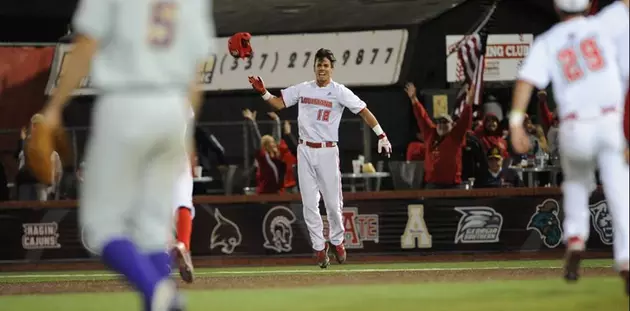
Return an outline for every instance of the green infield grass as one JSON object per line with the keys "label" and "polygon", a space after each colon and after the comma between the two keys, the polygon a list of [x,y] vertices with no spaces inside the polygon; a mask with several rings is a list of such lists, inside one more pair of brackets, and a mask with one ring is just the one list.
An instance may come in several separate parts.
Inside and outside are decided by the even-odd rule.
{"label": "green infield grass", "polygon": [[[184,291],[189,310],[262,311],[340,310],[347,311],[405,311],[409,310],[444,311],[613,311],[628,310],[628,299],[623,292],[620,278],[595,276],[582,278],[577,284],[566,284],[560,277],[561,261],[503,261],[495,262],[408,264],[370,264],[334,266],[324,271],[312,266],[291,267],[200,269],[197,274],[197,278],[249,277],[253,279],[265,277],[272,281],[280,275],[311,276],[334,276],[339,274],[359,276],[363,273],[402,273],[416,271],[433,271],[437,274],[472,271],[546,269],[553,270],[552,278],[509,280],[443,280],[438,282],[419,280],[415,282],[398,284],[394,281],[387,284],[320,285],[316,283],[309,286],[250,289],[188,289]],[[131,292],[112,293],[50,294],[32,295],[0,296],[0,311],[44,310],[61,311],[140,310],[139,298]],[[29,286],[41,282],[48,284],[59,280],[76,282],[108,279],[116,276],[102,271],[81,271],[83,272],[12,273],[0,274],[0,294],[3,287],[29,282]],[[611,260],[591,260],[583,262],[585,267],[611,267]]]}

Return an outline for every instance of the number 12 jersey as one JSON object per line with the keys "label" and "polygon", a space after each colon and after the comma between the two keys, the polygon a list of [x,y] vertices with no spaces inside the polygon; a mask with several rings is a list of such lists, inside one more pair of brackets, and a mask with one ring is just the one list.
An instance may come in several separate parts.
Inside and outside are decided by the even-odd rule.
{"label": "number 12 jersey", "polygon": [[366,104],[350,90],[342,84],[332,81],[324,87],[319,87],[315,81],[305,82],[291,86],[281,91],[283,100],[287,108],[292,106],[298,103],[298,126],[300,139],[311,142],[338,142],[338,131],[343,111],[346,107],[355,114],[366,108]]}
{"label": "number 12 jersey", "polygon": [[553,86],[554,98],[558,106],[559,119],[574,113],[582,120],[599,116],[604,108],[615,108],[622,112],[625,93],[625,82],[622,77],[627,68],[623,69],[619,61],[619,43],[628,33],[629,22],[628,7],[618,1],[594,16],[575,18],[559,23],[546,32],[536,38],[520,71],[518,78],[534,85],[539,89],[544,89],[551,82]]}

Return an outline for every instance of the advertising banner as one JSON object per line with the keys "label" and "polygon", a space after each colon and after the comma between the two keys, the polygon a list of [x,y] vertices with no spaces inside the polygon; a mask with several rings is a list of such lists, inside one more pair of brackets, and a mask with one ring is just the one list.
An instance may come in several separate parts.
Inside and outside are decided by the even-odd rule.
{"label": "advertising banner", "polygon": [[[389,254],[402,253],[474,252],[495,251],[509,252],[538,251],[561,248],[564,236],[562,225],[563,216],[560,197],[517,197],[433,199],[414,201],[400,199],[352,201],[344,203],[343,218],[345,229],[345,244],[350,254],[355,253]],[[197,204],[191,248],[194,256],[246,256],[307,255],[312,253],[308,232],[303,219],[301,203],[257,203],[237,204]],[[4,247],[0,251],[0,260],[32,260],[88,258],[92,252],[86,250],[82,231],[77,228],[77,209],[27,209],[3,210],[0,214],[0,241]],[[613,239],[612,224],[606,202],[601,194],[595,194],[590,202],[591,234],[588,244],[589,250],[610,251]],[[326,216],[322,215],[326,239],[328,227]]]}
{"label": "advertising banner", "polygon": [[[511,81],[515,80],[521,65],[527,55],[534,38],[533,34],[491,34],[488,37],[485,61],[484,81]],[[462,35],[446,35],[447,59],[447,81],[450,83],[463,81],[464,78],[462,65],[455,50],[458,43],[465,37]]]}
{"label": "advertising banner", "polygon": [[[216,40],[218,54],[208,56],[199,75],[204,90],[208,91],[252,89],[246,78],[250,75],[258,75],[264,78],[267,88],[283,88],[300,82],[312,80],[314,76],[313,66],[315,53],[320,48],[330,49],[337,59],[334,75],[335,80],[348,86],[370,86],[391,85],[398,81],[408,39],[408,33],[406,29],[371,31],[253,36],[250,42],[254,48],[254,56],[248,60],[236,59],[227,53],[227,37]],[[71,58],[72,44],[60,44],[57,48],[45,94],[50,94],[57,87],[58,79],[65,71],[67,60]],[[99,93],[91,83],[90,77],[85,77],[73,95],[87,95]]]}

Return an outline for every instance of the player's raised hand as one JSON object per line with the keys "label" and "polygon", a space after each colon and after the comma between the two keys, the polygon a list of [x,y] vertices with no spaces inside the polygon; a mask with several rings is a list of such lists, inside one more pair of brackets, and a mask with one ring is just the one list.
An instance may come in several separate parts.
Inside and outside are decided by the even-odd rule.
{"label": "player's raised hand", "polygon": [[392,147],[386,135],[385,137],[384,134],[378,141],[378,153],[381,154],[384,152],[389,159],[390,156],[392,151]]}
{"label": "player's raised hand", "polygon": [[257,76],[248,76],[249,82],[254,89],[261,94],[261,95],[266,93],[267,91],[265,87],[264,82],[261,77]]}

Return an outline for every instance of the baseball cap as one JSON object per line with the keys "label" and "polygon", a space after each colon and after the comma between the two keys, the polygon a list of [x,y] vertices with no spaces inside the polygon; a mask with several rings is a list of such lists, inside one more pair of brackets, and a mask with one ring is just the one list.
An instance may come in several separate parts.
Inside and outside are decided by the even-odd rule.
{"label": "baseball cap", "polygon": [[588,7],[590,0],[554,0],[554,2],[557,8],[565,12],[572,13],[576,13],[585,11]]}
{"label": "baseball cap", "polygon": [[494,147],[488,150],[487,156],[490,160],[490,158],[502,159],[501,153],[499,149],[495,147]]}

